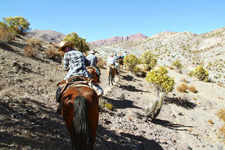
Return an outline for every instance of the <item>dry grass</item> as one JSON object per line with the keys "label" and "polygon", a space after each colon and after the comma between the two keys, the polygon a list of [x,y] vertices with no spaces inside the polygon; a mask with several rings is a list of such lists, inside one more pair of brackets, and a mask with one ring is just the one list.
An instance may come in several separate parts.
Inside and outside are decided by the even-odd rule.
{"label": "dry grass", "polygon": [[[220,128],[219,129],[218,137],[221,139],[224,144],[225,144],[225,123],[224,123],[222,127]],[[219,118],[225,122],[225,114],[225,109],[220,109],[216,114],[218,118]]]}
{"label": "dry grass", "polygon": [[45,55],[50,59],[55,58],[60,55],[58,53],[55,49],[54,49],[48,49],[45,51]]}
{"label": "dry grass", "polygon": [[171,66],[167,67],[171,70],[173,70],[175,69]]}
{"label": "dry grass", "polygon": [[33,49],[30,45],[24,48],[24,53],[26,56],[33,57],[37,54],[37,51],[34,47]]}
{"label": "dry grass", "polygon": [[197,93],[198,92],[194,86],[191,86],[187,89],[190,91],[194,93]]}
{"label": "dry grass", "polygon": [[224,85],[221,83],[216,84],[221,87],[225,88],[225,85]]}
{"label": "dry grass", "polygon": [[189,83],[189,81],[185,78],[181,78],[180,81],[182,82]]}
{"label": "dry grass", "polygon": [[8,30],[3,28],[3,27],[0,26],[0,43],[6,43],[12,40],[15,40],[16,35],[12,32]]}
{"label": "dry grass", "polygon": [[225,122],[221,128],[219,128],[219,130],[218,137],[219,137],[224,144],[225,144]]}
{"label": "dry grass", "polygon": [[180,84],[182,85],[177,86],[176,90],[177,88],[177,91],[184,93],[187,93],[188,85],[184,83]]}
{"label": "dry grass", "polygon": [[35,47],[39,46],[40,48],[43,42],[42,40],[33,38],[29,38],[31,39],[27,39],[27,43],[32,46]]}
{"label": "dry grass", "polygon": [[220,109],[216,114],[218,118],[219,118],[225,122],[225,109]]}

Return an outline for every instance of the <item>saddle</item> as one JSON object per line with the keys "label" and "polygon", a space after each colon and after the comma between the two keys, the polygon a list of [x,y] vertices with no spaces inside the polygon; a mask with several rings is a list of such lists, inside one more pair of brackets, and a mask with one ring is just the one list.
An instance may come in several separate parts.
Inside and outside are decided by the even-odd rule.
{"label": "saddle", "polygon": [[61,86],[62,88],[58,96],[57,97],[56,101],[59,102],[60,102],[61,96],[64,91],[68,88],[71,87],[80,86],[84,86],[92,88],[93,83],[94,84],[98,84],[98,82],[90,78],[82,76],[76,76],[69,78],[65,80],[61,81],[57,84],[57,86]]}

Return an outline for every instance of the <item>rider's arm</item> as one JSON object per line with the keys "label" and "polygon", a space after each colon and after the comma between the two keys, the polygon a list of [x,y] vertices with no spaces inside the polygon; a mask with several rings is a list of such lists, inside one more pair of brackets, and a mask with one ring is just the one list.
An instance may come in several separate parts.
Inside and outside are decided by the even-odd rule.
{"label": "rider's arm", "polygon": [[67,70],[65,71],[69,70],[69,61],[67,53],[64,55],[64,70]]}
{"label": "rider's arm", "polygon": [[91,62],[84,56],[85,65],[88,66],[90,66]]}

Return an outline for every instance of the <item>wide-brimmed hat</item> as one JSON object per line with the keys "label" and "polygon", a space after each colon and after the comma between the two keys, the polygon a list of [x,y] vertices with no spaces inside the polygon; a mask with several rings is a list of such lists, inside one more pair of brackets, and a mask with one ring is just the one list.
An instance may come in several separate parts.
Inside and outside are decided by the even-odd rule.
{"label": "wide-brimmed hat", "polygon": [[68,46],[72,48],[74,47],[74,43],[70,41],[64,41],[60,42],[58,51],[62,51],[62,49]]}
{"label": "wide-brimmed hat", "polygon": [[92,50],[88,52],[91,54],[93,54],[97,52],[96,50]]}

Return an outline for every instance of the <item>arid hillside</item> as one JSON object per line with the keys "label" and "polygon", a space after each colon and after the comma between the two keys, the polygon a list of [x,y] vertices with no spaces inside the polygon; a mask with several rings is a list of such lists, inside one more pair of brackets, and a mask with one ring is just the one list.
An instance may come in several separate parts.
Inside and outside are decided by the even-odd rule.
{"label": "arid hillside", "polygon": [[165,32],[159,33],[151,37],[149,37],[140,41],[122,41],[117,43],[95,47],[95,49],[99,52],[101,56],[109,56],[109,54],[113,52],[113,53],[122,54],[126,51],[130,54],[140,57],[145,51],[149,51],[158,56],[158,64],[161,65],[170,66],[174,61],[179,60],[186,69],[184,72],[190,72],[191,70],[199,65],[201,65],[208,69],[210,73],[210,77],[212,81],[225,83],[225,27],[224,27],[200,35],[189,33],[191,32]]}
{"label": "arid hillside", "polygon": [[[165,99],[159,116],[153,120],[152,119],[136,115],[137,112],[142,114],[145,107],[157,98],[157,90],[148,84],[143,76],[137,76],[126,70],[121,68],[120,74],[116,78],[114,86],[108,86],[107,80],[107,76],[105,67],[101,69],[102,73],[100,86],[105,90],[103,97],[99,100],[100,105],[106,102],[112,106],[112,110],[105,106],[100,108],[99,121],[95,150],[122,150],[126,149],[133,150],[178,150],[182,149],[209,150],[224,150],[224,122],[220,114],[224,115],[225,101],[225,87],[223,83],[205,82],[199,80],[186,74],[187,69],[195,66],[191,60],[190,65],[183,63],[186,65],[181,72],[176,71],[168,68],[168,75],[175,79],[175,89],[167,95]],[[16,39],[6,44],[0,44],[0,75],[1,79],[0,88],[0,149],[7,150],[34,150],[52,149],[57,150],[70,149],[71,145],[69,135],[61,116],[55,112],[57,105],[55,98],[56,84],[63,79],[66,73],[63,69],[60,56],[56,52],[55,45],[41,42],[37,40],[32,40],[22,36],[17,36]],[[191,39],[195,41],[193,37],[196,36],[201,39],[199,45],[204,51],[200,50],[200,54],[198,59],[211,60],[212,64],[218,58],[224,60],[224,41],[219,39],[224,39],[224,28],[222,28],[203,35],[193,35],[190,33],[162,33],[143,41],[137,42],[136,48],[144,46],[155,46],[159,48],[156,52],[163,50],[162,46],[154,40],[162,38],[161,43],[171,44],[171,38],[176,44],[180,38],[180,34],[186,39],[182,44],[187,45],[187,39]],[[135,46],[132,42],[129,49],[124,42],[106,47],[100,47],[96,48],[99,52],[97,56],[105,59],[110,52],[121,52],[126,50],[131,54],[136,54]],[[159,63],[167,63],[173,57],[167,53],[162,53],[159,56]],[[219,67],[216,65],[212,67],[212,72],[216,75],[225,69],[221,67],[218,72],[214,67]],[[208,45],[214,39],[214,44],[221,42],[216,48]],[[219,81],[224,81],[224,73],[216,79]],[[184,85],[187,88],[183,91],[176,87]],[[194,92],[188,87],[193,87],[197,90]],[[182,49],[179,53],[181,58]],[[184,61],[185,63],[186,58],[182,57]],[[145,50],[139,49],[140,52]],[[212,52],[220,52],[219,54]]]}

